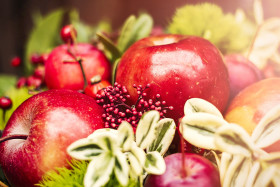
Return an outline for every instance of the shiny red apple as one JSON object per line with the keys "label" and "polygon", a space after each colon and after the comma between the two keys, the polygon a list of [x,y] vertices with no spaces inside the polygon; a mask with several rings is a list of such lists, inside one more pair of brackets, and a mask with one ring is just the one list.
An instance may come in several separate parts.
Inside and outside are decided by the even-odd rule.
{"label": "shiny red apple", "polygon": [[136,42],[125,52],[120,61],[116,73],[116,81],[126,87],[131,97],[131,102],[135,103],[138,97],[137,90],[133,88],[133,84],[142,85],[152,84],[147,91],[147,97],[154,99],[158,93],[160,94],[162,101],[166,101],[167,105],[174,107],[174,110],[170,111],[167,116],[172,118],[177,121],[183,114],[183,108],[186,101],[191,98],[195,97],[202,98],[214,104],[217,108],[223,112],[228,101],[229,95],[229,83],[227,70],[220,52],[217,48],[208,41],[200,37],[166,34],[168,35],[153,36],[142,39]]}
{"label": "shiny red apple", "polygon": [[248,86],[263,79],[262,71],[256,67],[253,63],[244,56],[240,54],[229,54],[231,55],[226,55],[224,58],[225,63],[227,67],[229,75],[230,87],[231,93],[230,95],[232,99],[235,95]]}
{"label": "shiny red apple", "polygon": [[183,166],[183,160],[182,153],[175,153],[177,154],[172,154],[166,157],[165,156],[166,170],[163,175],[152,175],[148,176],[145,182],[144,187],[221,187],[219,173],[217,169],[210,161],[203,157],[198,155],[189,153],[185,153],[184,160],[184,168]]}
{"label": "shiny red apple", "polygon": [[101,117],[103,109],[96,103],[94,99],[90,97],[75,91],[61,89],[57,90],[54,89],[40,93],[30,98],[18,107],[9,120],[1,138],[15,137],[0,144],[0,164],[11,186],[16,187],[30,187],[39,182],[39,181],[45,173],[58,167],[68,166],[68,162],[71,158],[66,151],[67,147],[76,140],[86,137],[95,130],[105,126]]}
{"label": "shiny red apple", "polygon": [[102,80],[106,80],[110,81],[111,75],[111,67],[109,62],[103,53],[95,47],[89,44],[83,43],[79,43],[71,45],[64,44],[59,46],[53,49],[45,63],[45,78],[46,84],[49,89],[57,89],[62,88],[76,90],[82,90],[84,87],[84,81],[82,71],[80,66],[78,60],[80,60],[84,70],[87,82],[90,83],[91,78],[96,75],[101,75]]}

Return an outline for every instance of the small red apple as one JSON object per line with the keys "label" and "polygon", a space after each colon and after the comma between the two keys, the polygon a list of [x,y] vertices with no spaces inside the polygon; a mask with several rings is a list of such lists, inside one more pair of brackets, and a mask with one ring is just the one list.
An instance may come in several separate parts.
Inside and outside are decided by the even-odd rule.
{"label": "small red apple", "polygon": [[14,137],[15,139],[6,140],[0,143],[0,164],[11,186],[16,187],[30,187],[39,182],[39,181],[45,173],[58,167],[68,166],[68,162],[71,158],[66,151],[67,147],[76,140],[87,137],[95,130],[105,126],[101,117],[103,110],[95,101],[93,98],[77,92],[69,90],[60,89],[45,91],[33,96],[27,100],[16,109],[9,120],[3,132],[1,139],[5,138]]}
{"label": "small red apple", "polygon": [[48,58],[45,63],[45,78],[46,84],[49,89],[56,89],[63,88],[75,90],[82,90],[84,85],[84,81],[82,71],[77,59],[81,59],[86,78],[89,84],[91,78],[96,75],[101,75],[101,79],[110,81],[111,73],[111,67],[109,62],[103,53],[92,45],[84,43],[80,43],[78,44],[68,45],[64,44],[57,47],[50,53]]}
{"label": "small red apple", "polygon": [[[240,92],[230,103],[226,113],[225,114],[225,118],[228,122],[237,124],[241,126],[250,134],[251,134],[264,115],[271,109],[276,106],[280,104],[280,78],[267,78],[269,79],[264,79],[249,86]],[[265,150],[271,152],[274,151],[280,151],[280,142],[278,142],[277,146]]]}
{"label": "small red apple", "polygon": [[230,94],[232,99],[235,95],[248,86],[263,79],[263,76],[261,70],[257,68],[254,64],[242,55],[240,54],[229,54],[231,55],[226,55],[224,58],[226,66],[227,66],[229,77],[231,94]]}
{"label": "small red apple", "polygon": [[160,94],[162,101],[166,101],[167,105],[173,106],[175,110],[169,111],[167,116],[172,118],[177,122],[179,118],[183,116],[183,108],[186,101],[191,98],[195,97],[202,98],[214,104],[217,108],[223,112],[227,104],[229,96],[229,83],[227,70],[220,52],[217,48],[208,41],[199,37],[167,34],[169,35],[152,36],[142,39],[136,42],[123,54],[116,71],[116,81],[126,87],[131,97],[131,103],[135,103],[138,97],[137,92],[133,87],[133,84],[140,85],[151,85],[147,92],[147,97],[154,99],[156,94]]}
{"label": "small red apple", "polygon": [[184,159],[184,163],[185,167],[183,168],[183,159],[182,153],[175,153],[177,154],[172,154],[166,157],[165,156],[166,170],[163,175],[152,175],[148,176],[145,182],[144,187],[221,187],[219,173],[217,169],[210,161],[203,157],[199,155],[189,153],[185,153]]}

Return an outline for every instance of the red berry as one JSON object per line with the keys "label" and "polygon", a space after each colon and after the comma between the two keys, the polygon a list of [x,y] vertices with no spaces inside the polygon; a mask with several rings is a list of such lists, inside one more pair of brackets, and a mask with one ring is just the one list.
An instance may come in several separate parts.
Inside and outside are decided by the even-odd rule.
{"label": "red berry", "polygon": [[4,96],[0,98],[0,108],[4,110],[8,109],[12,107],[12,100],[8,97],[4,97]]}
{"label": "red berry", "polygon": [[21,62],[21,61],[20,57],[16,56],[18,57],[14,57],[11,61],[11,65],[14,67],[16,67],[20,66]]}
{"label": "red berry", "polygon": [[42,80],[44,80],[45,74],[45,67],[43,66],[38,66],[34,71],[33,76]]}
{"label": "red berry", "polygon": [[18,79],[16,86],[18,88],[24,87],[25,86],[27,81],[25,77],[22,77]]}
{"label": "red berry", "polygon": [[36,88],[40,87],[43,81],[41,80],[43,79],[38,78],[33,75],[31,77],[30,75],[27,79],[26,83],[28,87],[32,87]]}
{"label": "red berry", "polygon": [[77,36],[77,32],[75,28],[74,29],[73,25],[68,25],[64,26],[61,30],[60,35],[62,40],[66,43],[70,43],[72,44]]}
{"label": "red berry", "polygon": [[44,62],[43,56],[37,53],[35,53],[31,55],[31,59],[29,60],[33,63],[32,64],[36,65],[37,64],[43,64]]}

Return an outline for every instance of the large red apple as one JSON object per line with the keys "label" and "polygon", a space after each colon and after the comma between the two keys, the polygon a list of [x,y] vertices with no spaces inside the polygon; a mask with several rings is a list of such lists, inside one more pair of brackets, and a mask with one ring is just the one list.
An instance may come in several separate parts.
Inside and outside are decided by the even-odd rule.
{"label": "large red apple", "polygon": [[167,156],[165,159],[166,167],[166,172],[162,175],[152,175],[148,176],[145,182],[145,187],[221,187],[219,173],[217,169],[210,161],[203,157],[198,155],[189,153],[185,153],[184,159],[185,161],[185,166],[183,169],[182,153],[178,153]]}
{"label": "large red apple", "polygon": [[109,62],[101,51],[89,44],[83,43],[68,45],[64,44],[57,47],[53,49],[45,63],[45,78],[46,84],[49,89],[56,89],[63,88],[77,90],[82,90],[84,85],[84,81],[82,71],[77,60],[77,59],[81,59],[83,68],[85,72],[86,79],[90,84],[90,80],[93,76],[100,75],[102,80],[106,80],[110,81],[111,75],[111,67]]}
{"label": "large red apple", "polygon": [[224,58],[225,63],[227,67],[229,75],[230,87],[231,93],[230,95],[232,99],[235,95],[236,95],[242,90],[248,86],[254,83],[259,81],[263,78],[262,71],[259,69],[250,61],[247,58],[240,54],[229,54],[231,55],[226,55]]}
{"label": "large red apple", "polygon": [[71,159],[66,150],[69,145],[78,139],[85,138],[95,130],[105,126],[101,117],[102,113],[102,108],[96,103],[94,99],[90,97],[75,91],[61,89],[55,90],[46,91],[31,97],[18,107],[9,120],[6,127],[3,132],[3,138],[20,134],[28,139],[11,139],[0,143],[0,164],[11,186],[16,187],[30,187],[37,183],[45,173],[58,167],[68,166],[68,163]]}
{"label": "large red apple", "polygon": [[142,39],[133,44],[123,55],[119,63],[116,74],[116,82],[127,87],[127,89],[131,96],[131,102],[135,103],[138,97],[137,90],[133,88],[133,84],[146,86],[149,82],[151,85],[147,92],[147,97],[154,99],[156,94],[160,94],[162,100],[166,101],[167,105],[174,107],[174,110],[169,112],[167,116],[172,118],[177,121],[183,114],[183,108],[186,101],[191,98],[195,97],[202,98],[214,104],[219,110],[224,111],[229,97],[229,83],[227,71],[220,51],[208,41],[199,37],[167,34],[169,35],[152,36]]}
{"label": "large red apple", "polygon": [[[230,104],[226,113],[225,114],[225,119],[229,122],[238,124],[244,128],[249,134],[251,134],[264,115],[271,109],[276,106],[280,104],[280,78],[269,78],[260,81],[249,86],[243,90],[234,98]],[[277,146],[265,150],[267,151],[280,151],[280,142],[278,142]]]}

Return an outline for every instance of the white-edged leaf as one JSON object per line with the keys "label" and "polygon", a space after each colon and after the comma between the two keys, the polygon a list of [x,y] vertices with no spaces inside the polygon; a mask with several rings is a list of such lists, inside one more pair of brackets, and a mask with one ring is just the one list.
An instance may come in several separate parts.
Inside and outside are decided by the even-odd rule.
{"label": "white-edged leaf", "polygon": [[143,166],[140,162],[135,155],[129,152],[127,153],[127,157],[130,163],[130,170],[132,171],[133,175],[138,176],[140,176],[142,174],[143,170]]}
{"label": "white-edged leaf", "polygon": [[262,155],[260,159],[262,162],[266,162],[266,164],[275,165],[276,165],[280,166],[280,152],[274,152],[264,155]]}
{"label": "white-edged leaf", "polygon": [[192,114],[193,113],[201,112],[206,113],[212,114],[223,119],[223,116],[219,110],[211,103],[203,99],[199,98],[192,98],[188,100],[187,101],[184,106],[184,114],[187,116]]}
{"label": "white-edged leaf", "polygon": [[176,125],[173,119],[167,118],[163,118],[165,119],[162,119],[156,124],[155,129],[155,137],[156,137],[152,142],[147,148],[147,152],[156,151],[157,151],[162,155],[164,155],[168,149],[174,137],[176,130]]}
{"label": "white-edged leaf", "polygon": [[271,165],[268,167],[262,168],[254,184],[254,186],[258,187],[262,187],[269,186],[269,184],[273,181],[273,177],[278,169],[276,165]]}
{"label": "white-edged leaf", "polygon": [[143,166],[145,162],[146,156],[146,154],[143,149],[140,148],[135,145],[137,144],[133,144],[131,148],[131,152],[130,150],[131,154],[132,154],[136,157],[139,163]]}
{"label": "white-edged leaf", "polygon": [[244,156],[249,157],[252,155],[254,150],[256,149],[248,133],[241,127],[235,124],[231,124],[229,125],[225,125],[220,127],[215,134],[214,139],[215,144],[217,148],[221,151],[226,152],[233,154],[239,154]]}
{"label": "white-edged leaf", "polygon": [[245,186],[247,181],[248,176],[251,170],[252,164],[252,159],[250,158],[245,158],[243,162],[239,165],[236,175],[233,177],[232,184],[235,184],[232,186]]}
{"label": "white-edged leaf", "polygon": [[215,151],[216,147],[214,141],[214,135],[217,130],[220,126],[228,125],[228,123],[224,120],[212,114],[198,112],[196,113],[191,114],[193,115],[186,116],[181,120],[180,131],[184,138],[186,140],[193,145],[194,145],[201,148],[208,149],[214,149]]}
{"label": "white-edged leaf", "polygon": [[279,187],[280,185],[280,171],[278,170],[277,170],[274,175],[272,179],[273,185]]}
{"label": "white-edged leaf", "polygon": [[87,187],[99,187],[104,185],[108,182],[113,171],[113,169],[115,165],[115,157],[111,157],[113,156],[109,153],[104,153],[93,160],[89,163],[84,179],[84,186]]}
{"label": "white-edged leaf", "polygon": [[263,11],[262,0],[254,0],[253,7],[254,5],[254,14],[255,20],[258,25],[261,25],[262,24],[264,20]]}
{"label": "white-edged leaf", "polygon": [[129,166],[125,154],[120,151],[117,151],[115,154],[115,165],[114,169],[115,175],[118,181],[121,185],[126,186],[128,184],[129,178]]}
{"label": "white-edged leaf", "polygon": [[94,131],[94,132],[87,137],[89,139],[98,139],[99,137],[99,135],[105,135],[117,137],[117,131],[116,129],[106,128],[100,128],[102,129],[98,129]]}
{"label": "white-edged leaf", "polygon": [[155,138],[156,134],[155,133],[155,126],[158,121],[159,121],[160,117],[160,115],[158,111],[156,111],[152,110],[145,113],[144,113],[139,122],[136,131],[136,140],[137,146],[138,146],[143,149],[146,149],[152,142]]}
{"label": "white-edged leaf", "polygon": [[280,106],[278,105],[272,109],[263,117],[254,130],[252,134],[252,138],[258,148],[264,148],[280,140],[279,131],[280,133]]}
{"label": "white-edged leaf", "polygon": [[245,157],[241,155],[234,155],[232,160],[229,165],[224,176],[224,180],[223,181],[222,186],[228,187],[229,186],[235,186],[234,183],[235,180],[241,167],[244,162],[246,158],[247,157]]}
{"label": "white-edged leaf", "polygon": [[146,158],[144,166],[145,171],[149,174],[161,175],[162,174],[165,172],[166,168],[165,162],[163,158],[160,154],[159,152],[155,151],[154,152],[150,152],[146,154]]}
{"label": "white-edged leaf", "polygon": [[260,162],[256,161],[254,162],[253,163],[251,169],[247,178],[247,183],[246,181],[245,187],[253,187],[257,177],[259,175],[261,168]]}
{"label": "white-edged leaf", "polygon": [[118,129],[118,139],[119,145],[122,149],[125,152],[131,149],[132,144],[134,141],[134,134],[132,126],[127,122],[125,121],[123,121],[120,125]]}
{"label": "white-edged leaf", "polygon": [[85,138],[83,139],[81,139],[74,142],[67,148],[67,153],[72,157],[76,159],[83,160],[90,160],[103,153],[104,151],[97,142],[91,139]]}
{"label": "white-edged leaf", "polygon": [[225,152],[223,152],[221,158],[221,160],[219,168],[220,177],[221,183],[223,183],[226,173],[228,169],[229,165],[231,162],[233,158],[233,155]]}

